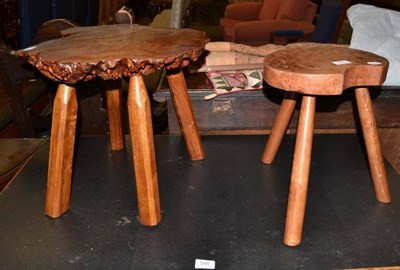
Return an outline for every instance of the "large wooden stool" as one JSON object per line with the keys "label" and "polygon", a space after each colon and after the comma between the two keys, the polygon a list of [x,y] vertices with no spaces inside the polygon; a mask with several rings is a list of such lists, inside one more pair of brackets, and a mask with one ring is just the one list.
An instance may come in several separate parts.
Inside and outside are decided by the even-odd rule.
{"label": "large wooden stool", "polygon": [[287,91],[274,124],[262,157],[262,162],[269,164],[273,161],[287,128],[294,110],[298,96],[302,94],[302,100],[293,160],[284,239],[285,245],[292,246],[300,245],[305,211],[310,166],[316,97],[318,95],[340,95],[345,89],[354,87],[355,95],[370,166],[376,199],[381,202],[390,203],[390,193],[373,110],[371,100],[367,86],[376,86],[382,84],[385,79],[388,66],[388,60],[374,54],[337,45],[306,43],[270,54],[264,61],[264,79],[270,85]]}
{"label": "large wooden stool", "polygon": [[[50,147],[45,213],[52,218],[59,217],[69,209],[77,111],[75,84],[81,81],[87,81],[97,76],[105,80],[114,81],[123,77],[130,77],[127,103],[133,156],[140,222],[150,226],[157,225],[161,218],[157,172],[151,118],[150,103],[142,75],[150,74],[156,69],[166,68],[168,81],[182,132],[191,160],[201,160],[205,157],[184,78],[181,68],[196,60],[201,55],[208,40],[203,32],[190,29],[153,28],[136,25],[121,24],[101,26],[71,28],[62,32],[63,38],[45,42],[17,52],[20,56],[24,57],[41,72],[52,80],[60,82],[54,103]],[[107,90],[107,105],[111,150],[119,150],[125,147],[121,121],[122,93],[121,88]]]}

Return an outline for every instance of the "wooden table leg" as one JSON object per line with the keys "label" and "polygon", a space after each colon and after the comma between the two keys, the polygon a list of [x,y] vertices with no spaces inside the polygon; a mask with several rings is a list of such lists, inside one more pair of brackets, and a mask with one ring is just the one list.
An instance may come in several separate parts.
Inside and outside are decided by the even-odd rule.
{"label": "wooden table leg", "polygon": [[205,154],[203,148],[199,134],[197,126],[187,88],[186,82],[182,71],[176,74],[171,74],[173,73],[167,71],[167,77],[169,84],[172,98],[180,128],[187,147],[188,152],[190,160],[201,160],[205,158]]}
{"label": "wooden table leg", "polygon": [[64,84],[60,84],[54,101],[51,133],[47,187],[45,213],[49,216],[55,218],[59,217],[69,209],[70,201],[71,183],[74,148],[76,126],[77,112],[78,106],[75,88]]}
{"label": "wooden table leg", "polygon": [[371,100],[369,93],[368,88],[356,88],[355,90],[357,105],[364,137],[370,168],[372,178],[375,192],[376,199],[381,202],[388,203],[391,201],[388,181],[379,139],[377,129],[374,113]]}
{"label": "wooden table leg", "polygon": [[128,98],[127,102],[130,127],[130,134],[132,143],[133,159],[135,174],[137,194],[140,221],[143,225],[154,226],[158,224],[161,219],[161,214],[159,196],[158,181],[156,163],[151,114],[151,106],[145,85],[142,76],[134,76],[130,78],[129,87]]}
{"label": "wooden table leg", "polygon": [[298,93],[287,91],[281,105],[279,112],[275,120],[270,134],[266,145],[263,153],[261,161],[266,164],[271,164],[273,161],[285,134],[295,108],[298,97]]}
{"label": "wooden table leg", "polygon": [[303,96],[298,127],[297,132],[295,149],[292,170],[286,218],[286,222],[284,239],[284,243],[289,246],[295,246],[301,243],[301,238],[306,204],[310,165],[312,148],[313,132],[315,109],[315,97],[311,96]]}
{"label": "wooden table leg", "polygon": [[122,125],[122,90],[118,89],[114,89],[106,91],[107,105],[107,111],[109,127],[110,136],[110,140],[111,150],[120,150],[124,148],[124,137]]}

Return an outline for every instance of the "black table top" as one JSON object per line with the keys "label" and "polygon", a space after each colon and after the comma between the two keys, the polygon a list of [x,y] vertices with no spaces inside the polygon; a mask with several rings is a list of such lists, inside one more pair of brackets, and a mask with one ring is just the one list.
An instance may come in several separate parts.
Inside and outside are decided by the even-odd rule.
{"label": "black table top", "polygon": [[330,269],[400,265],[400,175],[386,163],[392,195],[392,204],[379,204],[375,199],[366,159],[358,135],[315,135],[307,205],[302,244],[294,249],[283,245],[283,233],[294,141],[294,136],[286,136],[273,165],[266,165],[259,162],[267,136],[202,136],[207,157],[204,161],[191,162],[188,158],[182,137],[155,136],[155,142],[163,219],[158,227],[146,227],[139,224],[130,150],[110,152],[107,137],[78,138],[72,188],[71,209],[59,219],[52,219],[43,215],[49,144],[48,140],[0,197],[0,269],[194,269],[195,259],[215,260],[217,269]]}

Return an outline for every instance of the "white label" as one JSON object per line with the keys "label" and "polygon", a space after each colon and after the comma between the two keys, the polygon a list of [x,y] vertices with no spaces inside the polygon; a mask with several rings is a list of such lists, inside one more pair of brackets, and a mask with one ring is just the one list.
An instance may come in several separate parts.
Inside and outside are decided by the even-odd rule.
{"label": "white label", "polygon": [[215,269],[215,262],[214,260],[210,260],[196,259],[195,262],[195,269]]}
{"label": "white label", "polygon": [[342,65],[351,64],[351,62],[347,60],[341,60],[337,61],[333,61],[332,63],[336,65]]}
{"label": "white label", "polygon": [[32,50],[36,48],[36,46],[33,46],[23,49],[23,51],[27,51]]}
{"label": "white label", "polygon": [[367,64],[372,65],[382,65],[382,63],[377,61],[369,61],[371,62],[367,62]]}

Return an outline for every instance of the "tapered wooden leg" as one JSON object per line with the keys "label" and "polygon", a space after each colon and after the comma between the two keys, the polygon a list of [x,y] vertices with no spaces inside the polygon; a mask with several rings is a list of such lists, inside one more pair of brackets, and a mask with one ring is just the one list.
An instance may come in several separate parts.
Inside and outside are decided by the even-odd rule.
{"label": "tapered wooden leg", "polygon": [[178,74],[172,74],[169,72],[167,72],[167,78],[169,83],[171,94],[180,128],[187,147],[188,152],[190,160],[201,160],[205,158],[205,154],[203,148],[198,131],[197,124],[194,115],[185,80],[181,70]]}
{"label": "tapered wooden leg", "polygon": [[375,192],[376,199],[381,202],[388,203],[391,201],[389,188],[380,142],[379,140],[375,118],[371,100],[369,93],[368,88],[357,88],[355,90],[357,105],[364,137],[370,168],[372,178]]}
{"label": "tapered wooden leg", "polygon": [[145,85],[142,76],[134,76],[130,78],[128,97],[128,111],[130,127],[130,133],[132,144],[133,157],[135,173],[140,222],[144,225],[153,226],[157,225],[161,219],[161,214],[159,196],[158,181],[155,154],[153,134],[151,114],[151,106]]}
{"label": "tapered wooden leg", "polygon": [[115,90],[110,90],[106,91],[108,121],[109,125],[110,139],[111,150],[120,150],[124,148],[124,137],[122,125],[122,90],[118,89],[113,89]]}
{"label": "tapered wooden leg", "polygon": [[60,83],[54,102],[51,135],[47,186],[46,199],[45,214],[51,217],[56,218],[60,216],[68,210],[70,203],[71,183],[74,147],[76,126],[77,112],[78,107],[75,88]]}
{"label": "tapered wooden leg", "polygon": [[266,145],[263,153],[261,161],[266,164],[272,163],[275,157],[286,131],[291,119],[294,110],[297,102],[298,94],[294,92],[287,91],[281,105],[279,112],[275,120],[270,134]]}
{"label": "tapered wooden leg", "polygon": [[315,109],[315,97],[309,96],[303,96],[298,127],[297,132],[295,149],[292,170],[286,218],[286,222],[284,239],[284,243],[289,246],[295,246],[301,243],[301,239],[306,203],[308,185],[312,146],[313,132]]}

